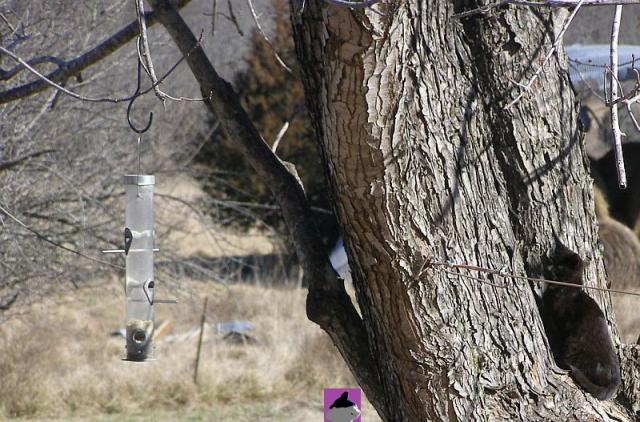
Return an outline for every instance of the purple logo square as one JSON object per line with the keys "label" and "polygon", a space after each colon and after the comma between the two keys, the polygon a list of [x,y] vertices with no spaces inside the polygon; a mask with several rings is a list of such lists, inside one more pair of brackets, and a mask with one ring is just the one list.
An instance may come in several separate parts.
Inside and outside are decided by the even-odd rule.
{"label": "purple logo square", "polygon": [[323,405],[324,415],[324,422],[361,422],[361,408],[362,394],[360,388],[348,388],[325,388]]}

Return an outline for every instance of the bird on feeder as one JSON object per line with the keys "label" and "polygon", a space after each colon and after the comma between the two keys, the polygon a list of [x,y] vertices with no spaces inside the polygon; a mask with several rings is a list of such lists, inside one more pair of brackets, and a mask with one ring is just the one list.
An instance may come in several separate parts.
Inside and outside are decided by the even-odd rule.
{"label": "bird on feeder", "polygon": [[133,239],[133,235],[130,229],[125,227],[124,232],[124,249],[125,255],[128,255],[131,245]]}

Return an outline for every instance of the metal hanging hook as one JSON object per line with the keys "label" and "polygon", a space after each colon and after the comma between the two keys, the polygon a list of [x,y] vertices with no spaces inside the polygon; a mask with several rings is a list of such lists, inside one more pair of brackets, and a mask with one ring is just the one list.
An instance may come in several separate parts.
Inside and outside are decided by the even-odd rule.
{"label": "metal hanging hook", "polygon": [[138,54],[137,67],[137,84],[136,89],[128,105],[127,110],[127,120],[130,127],[135,133],[141,134],[149,130],[153,120],[153,112],[150,112],[149,119],[147,125],[143,129],[139,129],[135,127],[131,119],[131,110],[134,102],[139,96],[141,89],[141,68],[142,66],[140,58]]}

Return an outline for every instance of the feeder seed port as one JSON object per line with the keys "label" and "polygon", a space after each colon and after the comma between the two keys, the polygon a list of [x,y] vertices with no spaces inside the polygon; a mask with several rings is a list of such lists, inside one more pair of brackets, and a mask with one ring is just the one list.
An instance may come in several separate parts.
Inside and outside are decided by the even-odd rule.
{"label": "feeder seed port", "polygon": [[139,343],[143,343],[146,339],[146,335],[144,331],[140,330],[134,333],[132,337],[135,342]]}

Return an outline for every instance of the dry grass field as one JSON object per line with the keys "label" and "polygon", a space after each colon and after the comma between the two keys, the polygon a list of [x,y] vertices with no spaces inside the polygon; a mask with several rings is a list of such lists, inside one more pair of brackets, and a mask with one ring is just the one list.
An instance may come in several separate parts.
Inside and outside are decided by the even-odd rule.
{"label": "dry grass field", "polygon": [[[304,293],[302,289],[238,284],[227,287],[209,283],[185,281],[177,305],[157,305],[156,321],[169,320],[172,324],[171,332],[157,342],[154,354],[155,361],[140,363],[122,361],[124,342],[122,338],[108,336],[111,330],[123,326],[123,300],[120,282],[114,279],[97,291],[83,290],[73,296],[59,298],[35,305],[0,325],[0,419],[24,418],[38,420],[89,420],[118,421],[124,420],[309,421],[322,419],[322,388],[333,386],[353,386],[354,381],[328,337],[316,326],[307,320],[304,311]],[[257,343],[244,345],[230,344],[214,329],[216,321],[251,320],[255,326],[250,333]],[[205,331],[198,386],[192,380],[197,341],[197,334],[186,340],[180,336],[199,324],[204,294],[209,298],[207,321],[211,323]],[[363,411],[367,421],[378,420],[370,405],[365,402]]]}

